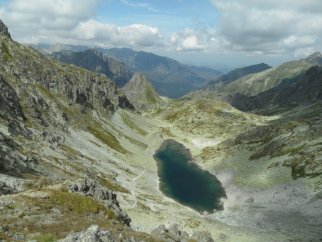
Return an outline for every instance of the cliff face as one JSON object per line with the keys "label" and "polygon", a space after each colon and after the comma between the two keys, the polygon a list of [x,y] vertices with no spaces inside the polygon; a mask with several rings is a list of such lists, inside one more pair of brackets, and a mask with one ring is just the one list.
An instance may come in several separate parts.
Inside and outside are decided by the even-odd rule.
{"label": "cliff face", "polygon": [[[1,203],[19,204],[24,195],[26,202],[10,215],[10,209],[5,209],[0,212],[1,222],[0,239],[17,240],[24,240],[35,236],[42,226],[45,232],[51,226],[56,226],[56,233],[62,236],[71,230],[68,226],[63,227],[61,223],[68,223],[69,218],[80,219],[86,214],[92,216],[97,213],[105,214],[96,216],[96,222],[102,226],[116,224],[120,226],[129,225],[131,220],[119,206],[116,196],[109,188],[101,186],[102,180],[94,170],[91,176],[95,181],[73,185],[68,192],[68,185],[61,182],[87,176],[82,164],[71,164],[79,153],[65,144],[65,140],[71,135],[70,129],[78,129],[100,138],[108,136],[106,143],[110,150],[121,149],[116,138],[103,129],[95,117],[100,117],[107,120],[119,109],[126,109],[133,110],[133,106],[124,95],[120,93],[113,82],[104,75],[92,73],[86,70],[67,65],[63,65],[48,59],[33,49],[23,46],[12,40],[6,26],[0,21],[0,169],[0,195],[9,193],[9,196],[1,198]],[[33,216],[32,221],[34,228],[23,233],[21,227],[29,225],[23,216]],[[14,217],[16,213],[21,213],[19,224],[13,230]],[[60,214],[58,219],[51,211],[46,208],[47,205],[55,208]],[[48,188],[48,184],[56,184],[57,187]],[[32,210],[33,206],[40,206],[37,211]],[[86,228],[79,225],[74,225],[79,229]],[[46,201],[42,201],[42,197],[47,197]],[[93,198],[83,197],[84,194]],[[37,193],[32,195],[35,188]],[[80,155],[78,159],[85,159]],[[47,181],[39,186],[43,180]],[[17,195],[11,197],[12,192]]]}
{"label": "cliff face", "polygon": [[0,34],[7,36],[9,38],[11,38],[10,34],[7,27],[2,21],[1,19],[0,22]]}
{"label": "cliff face", "polygon": [[[132,108],[128,102],[124,101],[125,97],[119,93],[114,83],[105,76],[67,65],[63,65],[53,61],[49,60],[44,56],[30,48],[20,45],[9,38],[5,35],[1,35],[1,46],[2,61],[0,65],[2,72],[2,77],[13,86],[17,88],[22,92],[27,91],[28,88],[33,87],[33,91],[40,90],[49,94],[58,93],[69,99],[73,103],[88,107],[88,108],[104,110],[108,113],[112,113],[117,107],[126,108]],[[19,89],[19,83],[21,87]]]}

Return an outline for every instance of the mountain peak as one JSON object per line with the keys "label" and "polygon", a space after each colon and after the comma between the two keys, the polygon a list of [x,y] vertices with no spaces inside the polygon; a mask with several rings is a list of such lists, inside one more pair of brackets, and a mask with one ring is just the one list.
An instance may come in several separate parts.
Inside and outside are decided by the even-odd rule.
{"label": "mountain peak", "polygon": [[129,81],[122,89],[126,96],[134,106],[137,110],[142,110],[150,108],[157,104],[161,102],[161,99],[159,95],[155,90],[149,79],[143,74],[141,73],[135,73]]}
{"label": "mountain peak", "polygon": [[145,75],[139,72],[136,72],[129,81],[130,82],[134,82],[138,84],[141,84],[152,85],[151,83]]}
{"label": "mountain peak", "polygon": [[4,24],[2,20],[0,18],[0,34],[4,35],[10,38],[11,38],[9,31],[8,32],[8,27]]}
{"label": "mountain peak", "polygon": [[308,58],[318,58],[316,57],[321,58],[322,56],[321,52],[317,52],[319,51],[315,52],[307,57]]}
{"label": "mountain peak", "polygon": [[315,65],[322,65],[322,56],[321,52],[316,52],[308,56],[305,60],[306,60],[311,63]]}

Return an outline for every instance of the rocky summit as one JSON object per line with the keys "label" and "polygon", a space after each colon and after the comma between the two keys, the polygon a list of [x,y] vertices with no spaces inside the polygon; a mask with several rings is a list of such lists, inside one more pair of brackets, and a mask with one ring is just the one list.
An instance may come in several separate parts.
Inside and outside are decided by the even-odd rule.
{"label": "rocky summit", "polygon": [[148,79],[147,77],[140,73],[135,73],[132,77],[122,89],[128,99],[134,106],[137,110],[143,110],[150,109],[157,106],[162,104],[163,102],[164,104],[167,99],[166,98],[162,98],[155,90],[151,83]]}
{"label": "rocky summit", "polygon": [[[198,68],[198,75],[192,71],[193,67],[183,67],[167,59],[160,64],[158,57],[143,53],[121,49],[128,62],[142,65],[129,70],[130,76],[120,74],[129,66],[125,63],[110,61],[103,51],[89,50],[77,55],[83,58],[79,66],[74,63],[53,58],[12,40],[6,26],[0,21],[0,241],[171,241],[196,241],[201,242],[224,241],[321,241],[322,208],[322,144],[321,55],[316,53],[306,58],[289,62],[272,68],[264,64],[239,69],[230,75],[223,76],[213,89],[206,86],[180,99],[171,99],[160,96],[154,88],[158,81],[149,79],[162,73],[166,80],[177,80],[175,74],[182,73],[190,78],[211,74],[211,70]],[[154,157],[166,139],[182,144],[189,157],[188,163],[211,176],[215,175],[226,194],[220,201],[222,210],[198,210],[188,207],[160,191],[160,181],[158,165]],[[131,73],[139,69],[152,70],[155,75]],[[121,76],[125,86],[120,89],[116,83]],[[201,81],[189,79],[189,86],[181,94],[186,93],[194,82]],[[168,81],[160,81],[157,90],[161,90]],[[109,54],[117,56],[120,50],[110,49]],[[145,60],[140,62],[129,60],[130,56]],[[191,187],[181,186],[189,194]],[[82,65],[84,59],[89,61],[89,65]]]}
{"label": "rocky summit", "polygon": [[11,38],[10,34],[8,30],[8,28],[2,21],[1,19],[0,22],[0,33],[10,38]]}

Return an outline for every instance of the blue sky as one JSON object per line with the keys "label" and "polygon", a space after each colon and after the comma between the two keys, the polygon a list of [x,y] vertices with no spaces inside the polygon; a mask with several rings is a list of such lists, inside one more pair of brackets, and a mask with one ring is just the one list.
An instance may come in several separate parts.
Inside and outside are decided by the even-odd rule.
{"label": "blue sky", "polygon": [[20,42],[29,43],[44,43],[53,44],[58,43],[105,47],[126,47],[138,50],[148,51],[171,57],[188,64],[207,66],[222,70],[263,62],[273,65],[277,65],[285,61],[304,57],[311,53],[321,50],[322,42],[322,0],[170,0],[45,0],[0,0],[0,17],[8,26],[13,38]]}
{"label": "blue sky", "polygon": [[106,1],[100,1],[100,6],[98,9],[96,18],[102,22],[111,23],[122,25],[129,25],[135,23],[158,26],[162,31],[169,32],[177,31],[184,28],[196,28],[201,25],[211,27],[215,25],[217,16],[215,7],[211,3],[210,1],[186,0],[176,0],[168,1],[156,0],[148,1],[148,3],[130,0],[110,0]]}

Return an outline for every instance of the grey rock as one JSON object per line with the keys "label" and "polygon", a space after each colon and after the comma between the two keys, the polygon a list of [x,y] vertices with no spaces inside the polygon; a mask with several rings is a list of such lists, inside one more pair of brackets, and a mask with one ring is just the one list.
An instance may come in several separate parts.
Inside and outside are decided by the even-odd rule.
{"label": "grey rock", "polygon": [[0,231],[4,233],[8,232],[10,228],[9,229],[9,225],[3,225],[0,229]]}
{"label": "grey rock", "polygon": [[[23,115],[22,114],[19,103],[19,99],[17,94],[15,90],[6,82],[4,78],[0,75],[0,117],[7,119],[11,118],[16,120],[17,119],[23,120],[22,119]],[[0,21],[0,25],[1,27],[1,23]]]}
{"label": "grey rock", "polygon": [[163,103],[163,101],[159,95],[155,90],[153,86],[150,81],[147,77],[140,73],[135,73],[129,81],[122,89],[122,90],[125,94],[128,100],[134,105],[135,109],[139,110],[143,110],[150,109],[156,106]]}
{"label": "grey rock", "polygon": [[11,38],[10,34],[8,30],[8,27],[3,23],[1,19],[0,20],[0,34],[2,34],[10,38]]}
{"label": "grey rock", "polygon": [[145,240],[140,239],[138,240],[133,237],[135,236],[131,236],[118,232],[113,234],[111,231],[106,230],[102,230],[96,225],[91,225],[87,230],[74,233],[74,232],[70,233],[66,238],[59,240],[59,242],[75,242],[79,241],[84,242],[117,242],[121,241],[126,242],[144,242]]}
{"label": "grey rock", "polygon": [[28,138],[32,136],[32,131],[22,126],[21,123],[17,122],[16,120],[12,120],[9,124],[8,126],[8,130],[10,134],[15,135],[21,135]]}
{"label": "grey rock", "polygon": [[[12,176],[16,176],[21,172],[29,171],[31,170],[25,162],[25,157],[21,156],[19,153],[19,145],[10,137],[8,137],[0,132],[0,171],[1,175],[0,174],[0,180],[1,180],[6,183],[7,186],[14,187],[7,183],[15,180],[14,178],[10,179],[6,175],[2,177],[3,174],[11,175]],[[9,179],[7,181],[2,179],[4,177],[4,179]]]}
{"label": "grey rock", "polygon": [[72,192],[76,192],[82,194],[86,196],[89,196],[98,201],[102,201],[107,208],[111,209],[120,220],[125,224],[129,226],[131,221],[131,220],[126,213],[121,209],[117,200],[117,195],[111,191],[101,186],[93,180],[89,179],[81,179],[69,185],[69,191]]}
{"label": "grey rock", "polygon": [[173,224],[168,228],[164,225],[163,224],[154,229],[151,233],[151,235],[160,240],[168,241],[169,242],[179,242],[186,241],[195,240],[199,242],[212,242],[214,241],[211,236],[209,232],[196,232],[190,237],[188,233],[179,230],[177,224]]}
{"label": "grey rock", "polygon": [[16,190],[14,188],[7,186],[4,182],[0,181],[0,195],[5,195],[10,194],[16,192]]}
{"label": "grey rock", "polygon": [[106,231],[100,230],[98,226],[96,225],[92,225],[92,226],[87,229],[87,230],[75,233],[72,233],[65,238],[61,240],[58,241],[63,242],[74,242],[78,241],[87,242],[114,242],[118,241],[114,239],[109,231]]}
{"label": "grey rock", "polygon": [[255,198],[251,197],[249,198],[244,202],[249,203],[251,204],[254,203],[254,199]]}
{"label": "grey rock", "polygon": [[198,231],[194,233],[193,234],[191,238],[196,241],[201,242],[214,242],[214,241],[210,233],[206,231]]}

